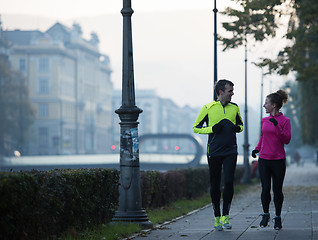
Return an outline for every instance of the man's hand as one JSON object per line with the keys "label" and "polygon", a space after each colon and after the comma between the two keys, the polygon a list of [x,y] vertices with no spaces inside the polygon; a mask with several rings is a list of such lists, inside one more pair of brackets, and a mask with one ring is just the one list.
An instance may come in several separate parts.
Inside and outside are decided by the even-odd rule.
{"label": "man's hand", "polygon": [[255,158],[257,157],[256,154],[259,153],[259,150],[254,149],[252,152],[252,157]]}
{"label": "man's hand", "polygon": [[235,132],[240,132],[241,129],[239,125],[233,125],[232,127],[232,131]]}
{"label": "man's hand", "polygon": [[215,133],[220,133],[222,131],[223,127],[223,124],[222,126],[219,122],[218,124],[216,124],[212,127],[212,131]]}
{"label": "man's hand", "polygon": [[276,119],[274,118],[270,118],[270,120],[268,120],[274,124],[274,126],[277,126],[278,123]]}

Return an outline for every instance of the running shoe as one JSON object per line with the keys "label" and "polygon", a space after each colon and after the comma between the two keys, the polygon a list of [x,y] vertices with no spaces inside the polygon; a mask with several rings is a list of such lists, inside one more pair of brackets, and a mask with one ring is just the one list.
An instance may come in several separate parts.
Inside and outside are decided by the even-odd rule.
{"label": "running shoe", "polygon": [[265,214],[260,214],[262,215],[262,219],[260,223],[260,227],[263,228],[268,226],[268,223],[270,219],[270,214],[268,213],[263,213]]}
{"label": "running shoe", "polygon": [[282,228],[281,217],[279,216],[277,216],[273,218],[274,224],[274,229],[276,230],[280,230]]}
{"label": "running shoe", "polygon": [[221,221],[220,222],[221,217],[216,217],[214,218],[215,220],[214,228],[219,231],[222,231],[223,229],[223,227]]}
{"label": "running shoe", "polygon": [[222,222],[223,226],[223,228],[227,229],[231,229],[232,227],[232,226],[229,220],[229,215],[224,215],[226,216],[222,216],[220,220]]}

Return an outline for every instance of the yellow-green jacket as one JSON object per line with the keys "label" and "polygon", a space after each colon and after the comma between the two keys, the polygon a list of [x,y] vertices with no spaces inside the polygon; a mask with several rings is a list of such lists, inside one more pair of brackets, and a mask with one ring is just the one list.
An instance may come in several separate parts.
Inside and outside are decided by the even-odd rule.
{"label": "yellow-green jacket", "polygon": [[[243,131],[243,122],[240,113],[239,108],[237,104],[231,102],[223,107],[220,101],[213,101],[203,106],[194,124],[193,129],[194,132],[200,134],[209,134],[208,142],[208,146],[207,151],[208,157],[217,156],[224,156],[237,153],[236,133],[233,129],[234,125],[238,125],[240,128],[239,132]],[[223,125],[222,131],[218,133],[213,133],[212,127],[218,123]]]}

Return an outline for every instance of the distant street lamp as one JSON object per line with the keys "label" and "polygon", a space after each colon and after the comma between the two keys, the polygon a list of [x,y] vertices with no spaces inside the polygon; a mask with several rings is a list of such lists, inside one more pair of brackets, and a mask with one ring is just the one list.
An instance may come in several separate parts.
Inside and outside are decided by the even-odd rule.
{"label": "distant street lamp", "polygon": [[245,82],[245,107],[244,111],[245,115],[244,127],[244,142],[243,147],[244,151],[243,155],[244,159],[244,173],[242,181],[245,185],[246,184],[250,183],[250,173],[249,154],[248,127],[248,115],[247,96],[247,43],[246,34],[245,37]]}
{"label": "distant street lamp", "polygon": [[61,99],[60,104],[60,134],[59,138],[60,140],[59,144],[60,142],[60,147],[59,154],[61,154],[62,155],[64,151],[64,131],[63,127],[65,123],[65,118],[63,116],[63,102]]}
{"label": "distant street lamp", "polygon": [[[261,86],[260,101],[260,124],[263,117],[263,105],[264,89],[264,79],[265,75],[267,75],[271,73],[269,72],[264,73],[264,70],[262,66],[261,69]],[[261,123],[260,125],[260,135],[261,133]]]}
{"label": "distant street lamp", "polygon": [[[216,0],[214,0],[214,10],[213,8],[214,16],[214,87],[217,81],[217,15],[218,9],[216,7]],[[217,94],[214,88],[214,99],[215,100],[217,100]]]}
{"label": "distant street lamp", "polygon": [[263,93],[264,79],[264,75],[263,68],[261,68],[261,91],[260,98],[261,96],[260,103],[260,136],[261,134],[261,121],[263,117]]}
{"label": "distant street lamp", "polygon": [[149,220],[145,211],[141,207],[140,173],[139,156],[138,124],[137,120],[142,110],[135,105],[134,73],[133,68],[132,30],[131,25],[131,17],[133,13],[133,9],[131,7],[131,0],[123,0],[123,7],[121,11],[123,18],[123,54],[122,87],[122,106],[114,112],[118,114],[121,121],[120,124],[120,187],[119,207],[114,216],[111,222],[133,222],[138,224],[145,228],[150,228],[154,225]]}

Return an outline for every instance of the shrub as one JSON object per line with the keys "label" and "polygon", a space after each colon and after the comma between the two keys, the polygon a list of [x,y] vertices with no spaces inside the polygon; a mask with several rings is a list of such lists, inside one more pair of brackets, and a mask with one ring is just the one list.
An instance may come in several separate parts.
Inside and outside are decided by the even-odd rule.
{"label": "shrub", "polygon": [[209,185],[209,173],[208,168],[187,168],[189,169],[177,170],[171,170],[166,172],[142,171],[141,174],[141,183],[142,205],[145,208],[154,208],[164,206],[175,200],[185,198],[191,199],[202,195],[207,192]]}
{"label": "shrub", "polygon": [[45,237],[55,235],[64,231],[71,227],[82,229],[92,224],[104,223],[109,222],[118,206],[118,198],[119,174],[117,170],[97,169],[80,169],[76,170],[64,169],[63,170],[43,171],[18,172],[4,173],[0,173],[0,210],[1,214],[0,219],[0,239],[42,239]]}

